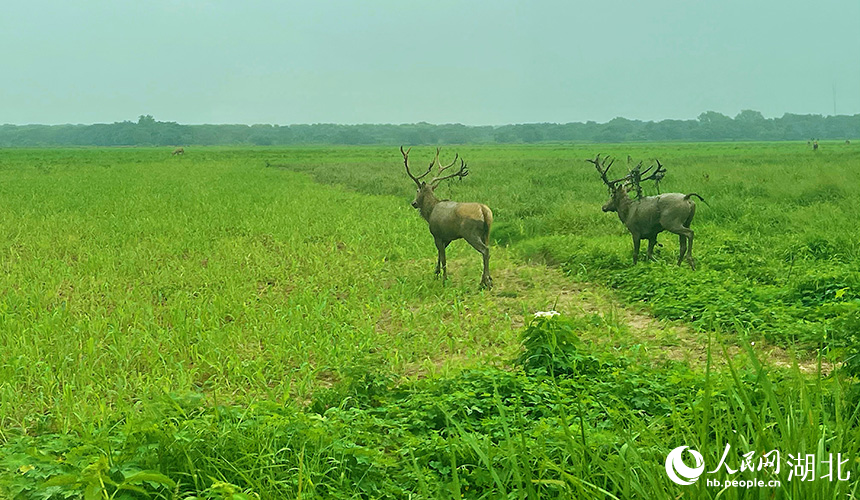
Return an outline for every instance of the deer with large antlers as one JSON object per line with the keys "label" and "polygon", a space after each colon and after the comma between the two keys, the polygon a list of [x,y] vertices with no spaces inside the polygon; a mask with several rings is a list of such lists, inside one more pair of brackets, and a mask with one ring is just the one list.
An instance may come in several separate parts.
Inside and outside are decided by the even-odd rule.
{"label": "deer with large antlers", "polygon": [[[694,271],[695,267],[692,251],[694,233],[690,228],[695,212],[696,206],[690,197],[694,196],[705,202],[699,194],[666,193],[655,196],[641,197],[641,182],[651,180],[659,182],[665,174],[665,168],[657,160],[657,169],[649,175],[654,165],[640,173],[641,163],[622,178],[609,181],[607,174],[614,160],[605,165],[608,158],[601,159],[599,153],[594,160],[585,160],[595,165],[610,193],[610,199],[601,207],[604,212],[616,212],[633,237],[633,263],[637,263],[641,239],[648,239],[647,258],[652,261],[653,249],[657,240],[657,234],[665,230],[679,235],[680,253],[677,264],[680,265],[685,258]],[[637,194],[636,199],[631,199],[628,194],[628,189],[632,185]]]}
{"label": "deer with large antlers", "polygon": [[[408,162],[410,148],[405,151],[401,145],[401,150],[407,175],[417,184],[417,194],[411,205],[420,211],[421,216],[428,222],[430,231],[434,238],[438,253],[437,263],[435,271],[436,275],[442,274],[443,281],[447,278],[446,259],[446,248],[452,241],[463,238],[483,256],[483,270],[480,286],[488,289],[492,288],[492,280],[489,273],[489,234],[493,219],[492,212],[486,205],[479,203],[465,203],[437,199],[433,192],[442,180],[466,177],[469,173],[465,162],[457,154],[450,164],[443,166],[439,161],[440,148],[437,148],[436,154],[427,171],[417,177],[412,174]],[[428,183],[421,180],[433,170],[434,165],[438,169],[436,175]],[[459,169],[445,175],[445,172],[456,164],[460,160]]]}

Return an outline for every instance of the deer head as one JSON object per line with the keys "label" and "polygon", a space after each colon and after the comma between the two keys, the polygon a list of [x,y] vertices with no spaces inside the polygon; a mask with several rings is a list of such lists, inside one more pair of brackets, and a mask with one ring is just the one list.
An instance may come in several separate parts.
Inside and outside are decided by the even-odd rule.
{"label": "deer head", "polygon": [[[594,164],[601,176],[602,180],[609,190],[610,195],[610,199],[603,205],[602,209],[604,212],[617,211],[618,205],[621,200],[627,198],[626,187],[621,183],[629,178],[626,176],[610,181],[607,176],[608,172],[615,160],[608,157],[601,159],[599,153],[594,160],[588,159],[587,161]],[[608,160],[610,165],[605,165]]]}
{"label": "deer head", "polygon": [[[425,200],[435,200],[434,190],[439,185],[441,181],[452,178],[462,178],[468,175],[468,168],[464,161],[456,153],[454,160],[449,164],[443,167],[439,160],[441,148],[437,148],[434,158],[430,163],[426,172],[417,177],[412,174],[408,162],[408,155],[411,150],[411,147],[405,151],[401,145],[401,150],[407,174],[416,184],[417,188],[416,196],[411,205],[415,208],[420,208],[425,205]],[[444,172],[455,165],[458,159],[460,159],[460,168],[455,172],[447,175],[443,175]],[[437,168],[437,173],[428,183],[421,180],[430,173],[435,165]]]}
{"label": "deer head", "polygon": [[[603,207],[603,212],[617,211],[620,203],[627,199],[631,186],[636,193],[636,199],[640,199],[642,195],[641,183],[645,181],[654,180],[659,194],[659,183],[664,177],[667,169],[656,159],[657,166],[653,165],[642,171],[642,164],[641,160],[633,169],[628,166],[628,174],[620,178],[610,181],[606,175],[614,162],[607,157],[601,160],[599,153],[594,160],[585,160],[595,165],[610,193],[610,198]],[[628,157],[628,165],[632,164],[632,158]],[[610,165],[605,165],[608,160]]]}

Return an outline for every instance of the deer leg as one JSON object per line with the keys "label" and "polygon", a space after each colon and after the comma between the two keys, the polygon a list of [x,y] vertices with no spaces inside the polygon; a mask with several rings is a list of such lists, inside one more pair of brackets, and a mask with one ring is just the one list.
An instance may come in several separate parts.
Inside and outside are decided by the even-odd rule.
{"label": "deer leg", "polygon": [[687,246],[687,254],[690,265],[693,270],[695,270],[695,264],[692,255],[692,250],[693,238],[694,232],[689,228],[695,215],[696,207],[694,203],[691,203],[691,209],[689,214],[683,225],[687,232],[688,245]]}
{"label": "deer leg", "polygon": [[687,253],[688,261],[690,265],[692,270],[695,270],[695,263],[692,255],[693,239],[694,234],[692,230],[688,229],[689,233],[688,238],[688,244]]}
{"label": "deer leg", "polygon": [[640,247],[640,240],[638,236],[634,234],[633,239],[633,265],[637,264]]}
{"label": "deer leg", "polygon": [[491,290],[493,286],[493,282],[491,277],[489,273],[489,260],[490,256],[489,249],[488,247],[483,251],[481,252],[483,260],[483,270],[482,275],[481,282],[480,286],[489,290]]}
{"label": "deer leg", "polygon": [[481,288],[491,289],[493,285],[492,279],[489,273],[489,262],[490,254],[488,246],[480,236],[469,236],[471,237],[465,238],[467,242],[481,254],[483,259],[483,270],[480,285]]}
{"label": "deer leg", "polygon": [[446,242],[442,240],[435,240],[438,252],[437,265],[436,264],[435,274],[437,278],[440,274],[440,269],[442,274],[442,279],[444,282],[447,278],[446,251],[446,248],[450,242]]}
{"label": "deer leg", "polygon": [[[690,265],[692,270],[695,270],[695,264],[692,256],[692,252],[694,232],[687,227],[680,227],[671,231],[678,234],[681,239],[681,252],[678,263],[686,257],[686,259]],[[683,238],[687,240],[686,245],[686,253],[684,250]]]}
{"label": "deer leg", "polygon": [[684,234],[679,235],[679,239],[680,251],[678,260],[676,265],[680,265],[684,258],[687,251],[687,238]]}
{"label": "deer leg", "polygon": [[656,236],[648,240],[647,255],[647,260],[649,261],[653,261],[653,249],[656,243]]}

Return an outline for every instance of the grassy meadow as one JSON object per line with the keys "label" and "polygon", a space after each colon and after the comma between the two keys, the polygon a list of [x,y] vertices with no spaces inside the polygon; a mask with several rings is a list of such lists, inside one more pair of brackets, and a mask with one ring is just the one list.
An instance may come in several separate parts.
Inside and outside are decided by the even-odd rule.
{"label": "grassy meadow", "polygon": [[[487,203],[494,212],[490,263],[495,289],[479,291],[480,256],[462,240],[448,247],[448,283],[433,279],[436,253],[427,225],[410,205],[415,192],[396,147],[278,148],[186,148],[186,155],[173,157],[168,149],[6,149],[0,158],[0,498],[224,498],[856,498],[860,443],[856,378],[860,370],[860,216],[855,189],[860,183],[860,147],[833,142],[814,152],[803,143],[452,146],[442,149],[443,160],[458,152],[469,164],[470,176],[438,187],[439,197]],[[676,265],[678,237],[664,232],[654,262],[631,266],[631,239],[616,214],[600,212],[608,195],[589,159],[599,153],[614,155],[616,178],[624,173],[627,155],[647,163],[656,157],[669,169],[660,191],[698,192],[694,252],[698,270]],[[676,485],[667,479],[663,463],[669,451],[683,444],[699,450],[711,469],[729,442],[736,458],[746,451],[842,455],[851,480],[789,481],[789,466],[766,477],[782,481],[781,487],[744,489]],[[412,148],[413,171],[432,160],[433,147]],[[714,479],[766,478],[761,472],[711,475]],[[532,313],[552,309],[562,315],[538,320]]]}

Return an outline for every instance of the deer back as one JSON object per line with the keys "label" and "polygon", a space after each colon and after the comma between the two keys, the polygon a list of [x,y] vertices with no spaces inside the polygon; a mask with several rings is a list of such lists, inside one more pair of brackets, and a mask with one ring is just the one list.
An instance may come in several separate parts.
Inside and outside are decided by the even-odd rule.
{"label": "deer back", "polygon": [[464,237],[476,231],[480,232],[488,229],[492,222],[492,213],[486,205],[480,203],[468,202],[438,201],[428,219],[430,230],[434,237],[449,241]]}
{"label": "deer back", "polygon": [[669,230],[686,225],[695,210],[695,205],[688,196],[680,193],[667,193],[659,195],[646,197],[632,201],[630,210],[624,223],[632,233],[644,236],[655,235],[664,230]]}

